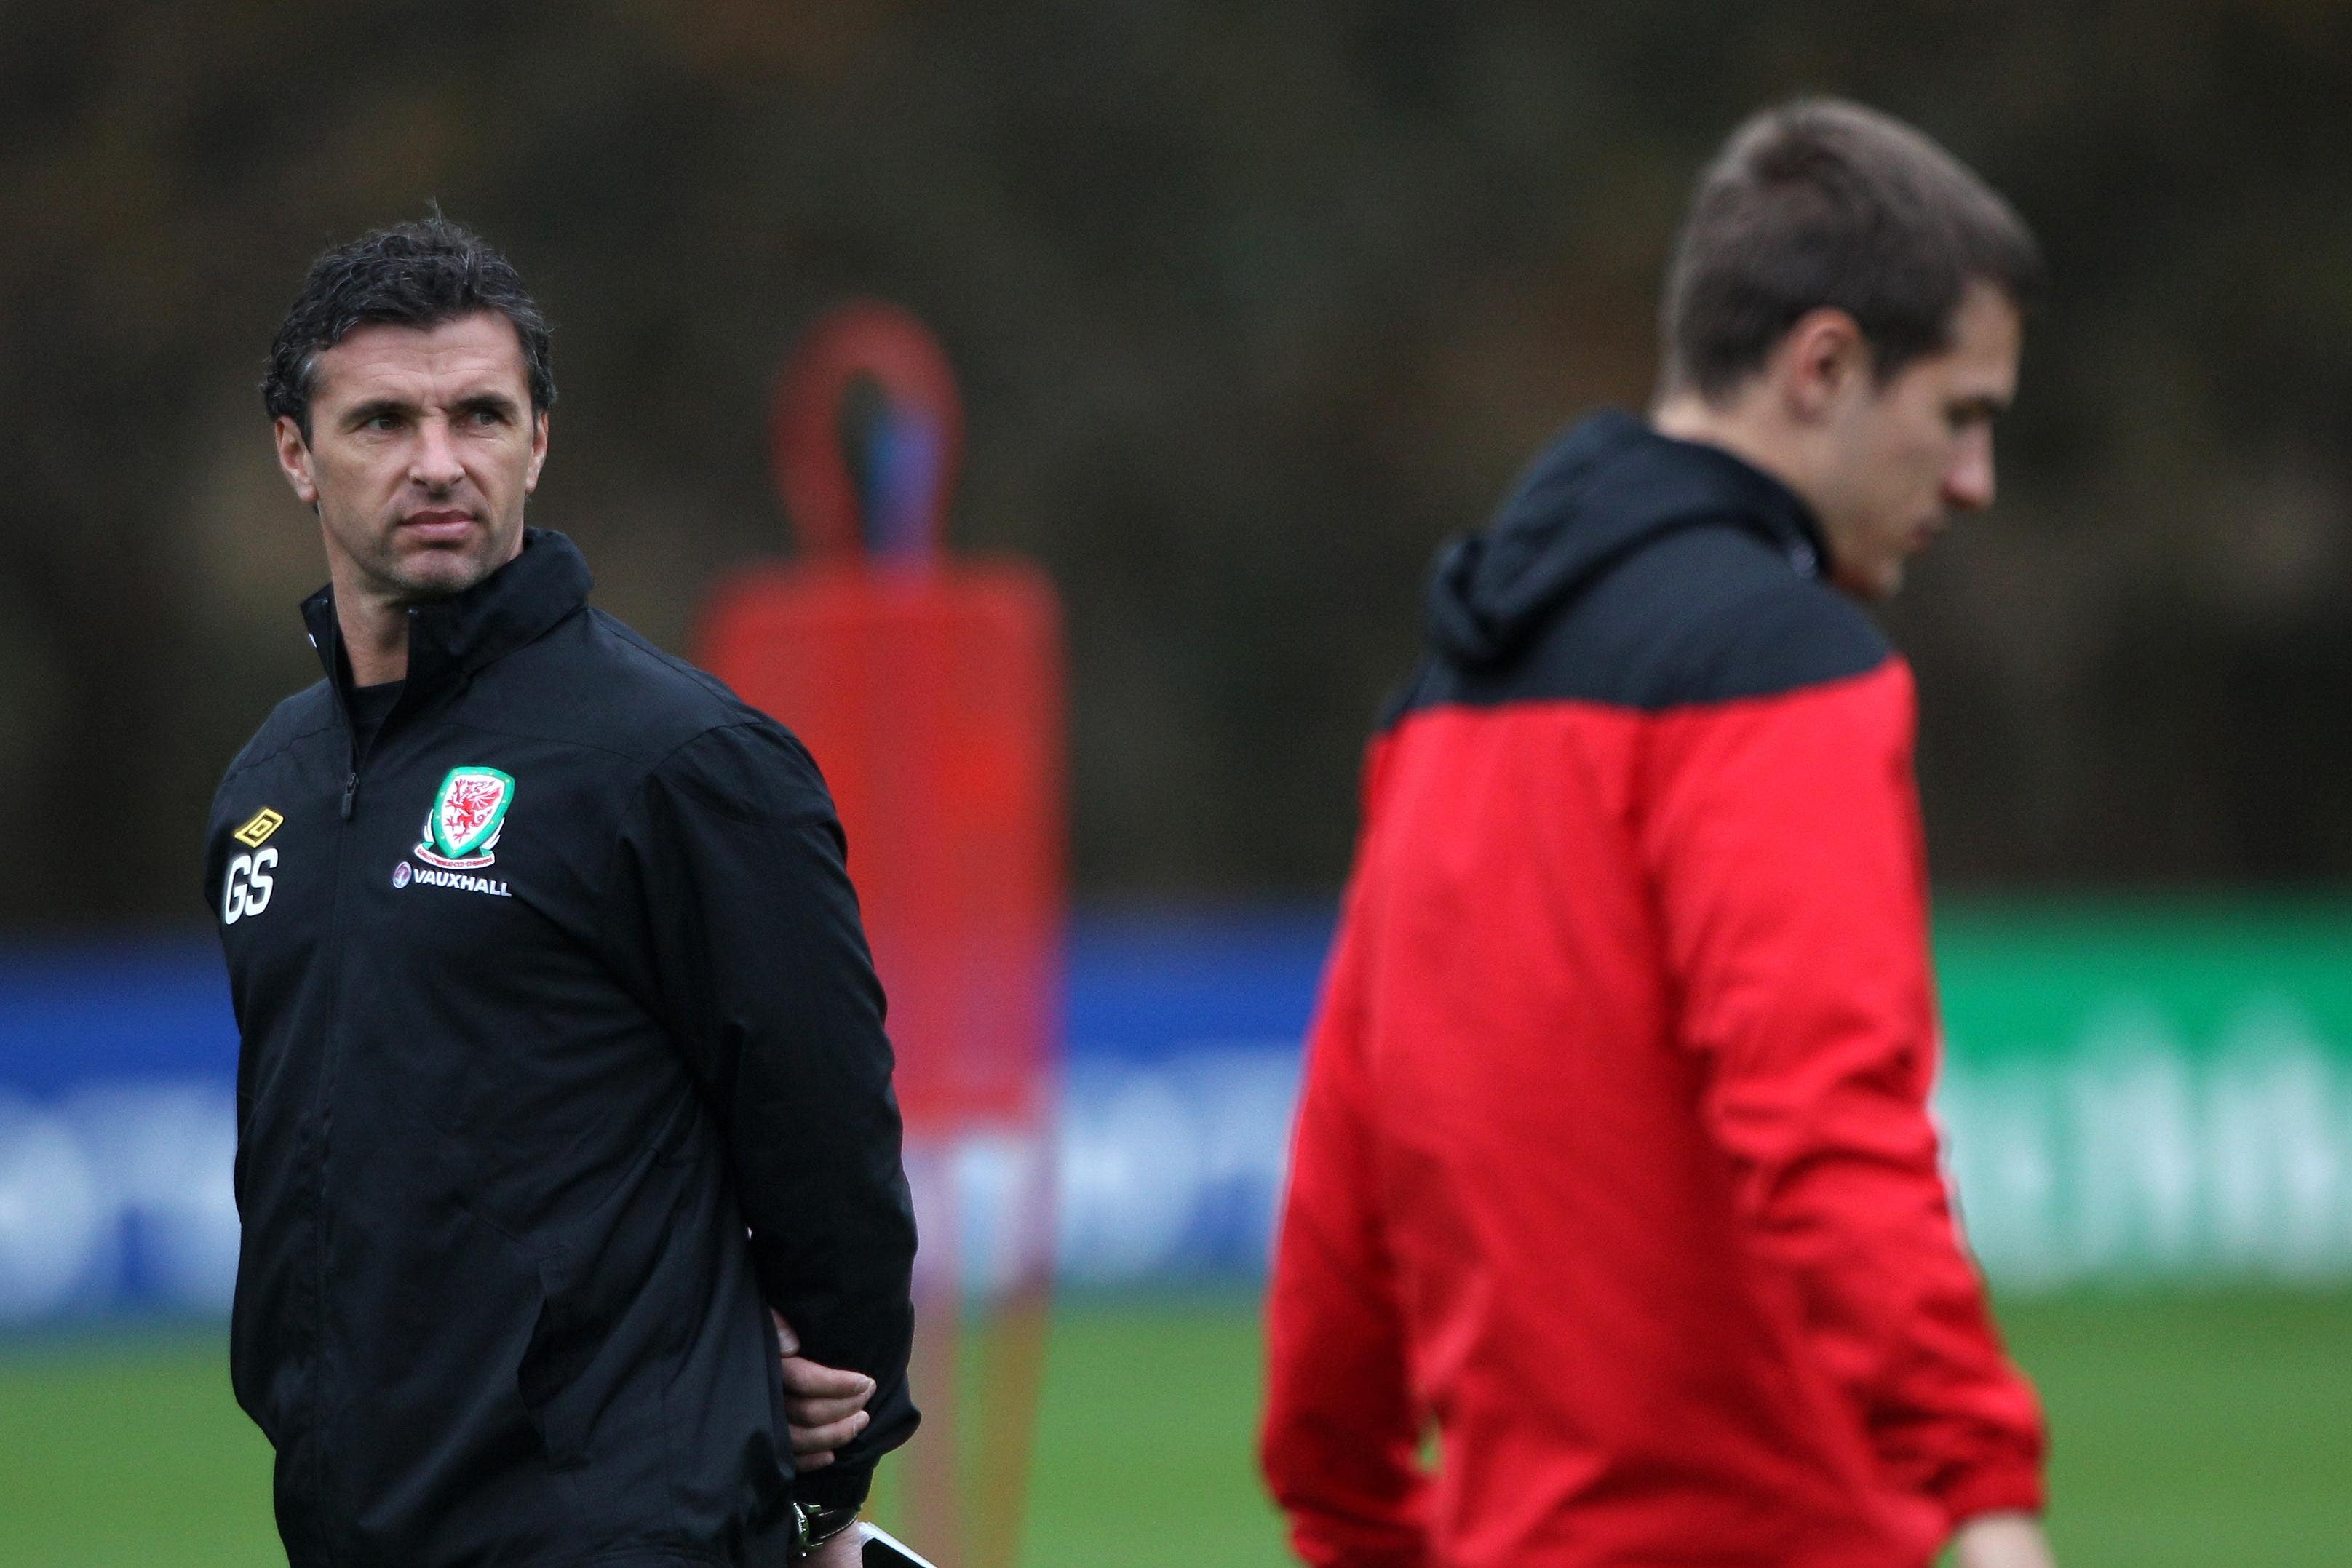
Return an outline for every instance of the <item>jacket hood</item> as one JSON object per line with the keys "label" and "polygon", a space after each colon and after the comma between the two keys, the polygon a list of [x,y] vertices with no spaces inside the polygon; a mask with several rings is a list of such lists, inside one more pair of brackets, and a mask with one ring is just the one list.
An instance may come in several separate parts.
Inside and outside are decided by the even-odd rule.
{"label": "jacket hood", "polygon": [[1803,576],[1818,576],[1824,555],[1818,528],[1805,504],[1783,484],[1720,448],[1662,436],[1630,413],[1609,410],[1573,425],[1535,461],[1486,531],[1453,541],[1441,551],[1425,598],[1426,631],[1435,653],[1456,664],[1474,668],[1503,663],[1519,650],[1559,607],[1625,557],[1664,534],[1702,522],[1726,522],[1749,529],[1781,549]]}

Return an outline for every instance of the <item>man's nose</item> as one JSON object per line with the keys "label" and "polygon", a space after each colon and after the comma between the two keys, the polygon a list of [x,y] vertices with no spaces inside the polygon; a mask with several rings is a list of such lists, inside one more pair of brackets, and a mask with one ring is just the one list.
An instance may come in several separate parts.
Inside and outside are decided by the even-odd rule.
{"label": "man's nose", "polygon": [[453,487],[465,475],[447,422],[436,417],[421,421],[411,469],[411,480],[436,493]]}
{"label": "man's nose", "polygon": [[1995,496],[1995,472],[1991,444],[1989,441],[1968,443],[1945,475],[1944,497],[1948,506],[1958,511],[1978,511],[1990,507]]}

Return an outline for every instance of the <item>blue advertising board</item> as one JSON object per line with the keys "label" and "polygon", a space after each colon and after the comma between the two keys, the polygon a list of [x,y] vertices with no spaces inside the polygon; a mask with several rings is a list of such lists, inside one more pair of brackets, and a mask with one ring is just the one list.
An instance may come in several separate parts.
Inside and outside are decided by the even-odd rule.
{"label": "blue advertising board", "polygon": [[[217,947],[203,936],[26,945],[0,954],[0,1324],[116,1312],[225,1312],[234,1286],[238,1227],[232,1193],[236,1043]],[[1119,1281],[1261,1270],[1279,1185],[1298,1053],[1329,926],[1326,912],[1103,915],[1081,921],[1071,938],[1066,1010],[1069,1036],[1056,1157],[1062,1268],[1072,1280]]]}
{"label": "blue advertising board", "polygon": [[[1937,1104],[1971,1244],[1995,1281],[2020,1290],[2231,1278],[2304,1281],[2352,1278],[2352,906],[2271,903],[1962,906],[1937,925],[1948,1059]],[[1066,1061],[1054,1150],[1059,1270],[1071,1282],[1143,1284],[1261,1274],[1283,1176],[1300,1055],[1330,929],[1328,908],[1244,908],[1091,913],[1076,922],[1068,948]],[[231,1189],[236,1043],[216,950],[205,938],[25,945],[0,954],[0,1325],[117,1312],[223,1312],[234,1286],[237,1227]],[[959,1255],[968,1277],[986,1283],[1004,1160],[982,1145],[957,1156]]]}

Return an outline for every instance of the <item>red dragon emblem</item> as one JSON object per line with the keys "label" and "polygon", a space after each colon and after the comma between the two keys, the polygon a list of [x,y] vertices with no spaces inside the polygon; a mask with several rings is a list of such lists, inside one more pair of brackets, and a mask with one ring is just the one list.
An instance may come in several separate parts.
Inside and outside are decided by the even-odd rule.
{"label": "red dragon emblem", "polygon": [[489,820],[506,789],[499,781],[478,778],[464,778],[454,782],[442,805],[442,818],[449,839],[461,842],[473,837]]}
{"label": "red dragon emblem", "polygon": [[513,798],[512,777],[489,767],[466,767],[451,770],[425,822],[425,840],[415,852],[428,863],[449,869],[471,869],[492,863],[494,848]]}

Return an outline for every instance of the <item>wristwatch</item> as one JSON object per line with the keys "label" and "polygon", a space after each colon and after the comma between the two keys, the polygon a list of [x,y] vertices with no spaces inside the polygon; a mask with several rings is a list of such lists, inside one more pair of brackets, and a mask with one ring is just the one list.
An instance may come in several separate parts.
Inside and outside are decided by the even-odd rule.
{"label": "wristwatch", "polygon": [[856,1505],[824,1507],[796,1502],[792,1505],[795,1522],[790,1561],[800,1562],[808,1559],[820,1548],[856,1523],[860,1511]]}

